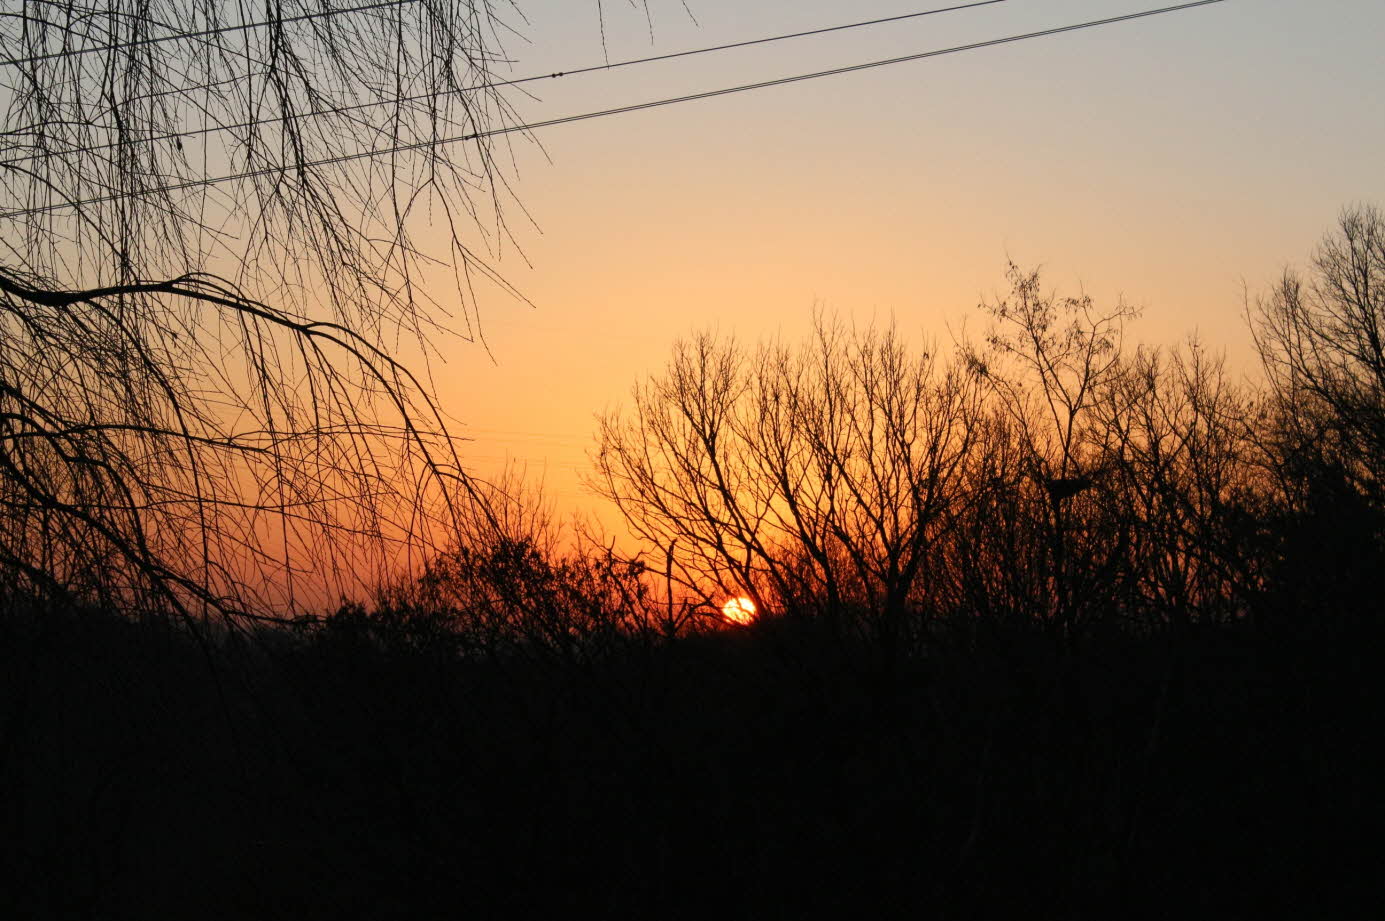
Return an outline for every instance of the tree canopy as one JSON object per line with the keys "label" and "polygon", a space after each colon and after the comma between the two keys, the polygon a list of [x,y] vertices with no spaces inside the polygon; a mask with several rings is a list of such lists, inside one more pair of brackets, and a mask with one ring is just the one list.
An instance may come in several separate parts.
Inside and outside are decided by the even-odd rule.
{"label": "tree canopy", "polygon": [[510,117],[494,71],[513,9],[481,0],[388,0],[350,5],[289,0],[260,7],[193,0],[24,2],[0,10],[0,95],[5,111],[0,170],[0,570],[11,589],[99,594],[110,603],[142,598],[185,610],[282,610],[363,583],[455,521],[467,483],[428,384],[396,359],[402,344],[428,355],[442,334],[474,332],[477,282],[505,284],[488,264],[487,246],[504,238],[508,190],[489,131]]}

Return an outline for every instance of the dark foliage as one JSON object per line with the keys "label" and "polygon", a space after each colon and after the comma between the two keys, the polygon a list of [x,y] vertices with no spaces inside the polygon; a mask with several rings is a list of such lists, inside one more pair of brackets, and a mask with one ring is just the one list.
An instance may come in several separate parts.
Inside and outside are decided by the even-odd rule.
{"label": "dark foliage", "polygon": [[0,799],[8,830],[0,844],[0,915],[36,918],[281,918],[529,916],[566,911],[605,917],[802,917],[830,915],[971,917],[1264,916],[1291,905],[1344,908],[1367,895],[1372,874],[1354,845],[1379,816],[1381,759],[1366,743],[1383,679],[1367,662],[1362,634],[1310,634],[1243,623],[1152,634],[1099,629],[1065,645],[1041,625],[981,618],[938,625],[929,652],[885,673],[870,642],[842,643],[808,621],[764,620],[752,628],[652,640],[631,635],[583,658],[530,653],[520,641],[505,655],[477,657],[442,651],[439,626],[417,619],[385,627],[359,607],[293,630],[200,639],[156,621],[10,606],[1,622]]}

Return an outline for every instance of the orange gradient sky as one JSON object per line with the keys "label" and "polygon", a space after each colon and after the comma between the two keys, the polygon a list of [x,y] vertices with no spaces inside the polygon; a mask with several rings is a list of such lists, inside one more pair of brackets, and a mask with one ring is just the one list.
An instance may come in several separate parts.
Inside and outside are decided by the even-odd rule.
{"label": "orange gradient sky", "polygon": [[[663,366],[674,338],[711,326],[751,341],[778,333],[793,340],[804,332],[816,303],[862,318],[894,316],[902,328],[945,343],[954,330],[981,331],[977,302],[1002,290],[1006,258],[1044,270],[1058,290],[1109,300],[1121,295],[1146,310],[1135,339],[1166,344],[1197,331],[1208,345],[1226,349],[1237,371],[1250,371],[1242,292],[1262,290],[1286,265],[1301,265],[1345,203],[1384,202],[1385,66],[1377,44],[1385,31],[1385,5],[1375,0],[1228,0],[1214,6],[831,78],[555,127],[513,142],[515,187],[538,227],[514,208],[508,213],[523,254],[508,245],[493,250],[495,264],[536,306],[486,295],[481,312],[487,346],[447,343],[435,372],[443,405],[458,421],[474,471],[489,475],[508,459],[527,465],[562,511],[587,510],[615,523],[579,485],[598,411],[623,403],[634,380]],[[980,41],[1160,6],[1127,0],[1011,0],[986,7],[877,27],[528,85],[511,97],[521,118],[532,121]],[[901,14],[943,5],[874,0],[851,3],[688,0],[696,24],[675,0],[649,0],[652,28],[635,6],[605,3],[605,54],[613,61]],[[596,3],[525,3],[527,42],[507,37],[513,77],[571,69],[604,60]]]}

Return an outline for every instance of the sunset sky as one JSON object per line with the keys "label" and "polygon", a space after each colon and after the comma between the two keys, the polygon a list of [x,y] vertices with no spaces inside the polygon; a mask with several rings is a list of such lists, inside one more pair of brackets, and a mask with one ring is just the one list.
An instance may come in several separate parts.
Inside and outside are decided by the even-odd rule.
{"label": "sunset sky", "polygon": [[[1385,8],[1378,0],[1229,0],[1192,10],[845,75],[554,127],[512,141],[517,192],[537,226],[514,207],[508,213],[523,254],[507,244],[492,251],[499,268],[536,306],[487,295],[481,306],[487,347],[449,344],[436,371],[441,398],[467,437],[472,467],[486,475],[511,460],[525,464],[562,510],[598,509],[578,484],[598,412],[623,402],[636,379],[663,366],[674,338],[710,326],[751,341],[768,336],[800,337],[817,303],[861,319],[893,317],[922,341],[982,330],[976,303],[1001,291],[1007,257],[1025,267],[1040,265],[1060,293],[1088,292],[1100,301],[1122,296],[1145,309],[1136,339],[1169,344],[1194,332],[1228,354],[1237,371],[1250,371],[1243,292],[1262,290],[1286,265],[1301,265],[1344,204],[1385,201],[1385,60],[1379,52]],[[526,85],[511,97],[521,119],[534,121],[927,51],[1156,8],[1127,0],[1011,0],[967,11]],[[649,11],[610,0],[604,6],[605,51],[596,3],[548,1],[521,6],[531,24],[505,43],[519,77],[915,12],[947,3],[687,0],[694,21],[676,0],[649,0]]]}

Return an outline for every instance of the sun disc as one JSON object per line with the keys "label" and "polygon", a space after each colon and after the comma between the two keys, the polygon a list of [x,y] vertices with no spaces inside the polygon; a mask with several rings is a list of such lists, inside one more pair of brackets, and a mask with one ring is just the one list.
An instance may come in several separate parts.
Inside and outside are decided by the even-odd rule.
{"label": "sun disc", "polygon": [[751,599],[742,596],[729,599],[723,605],[721,610],[724,618],[727,622],[739,625],[745,625],[751,623],[756,617],[756,607]]}

